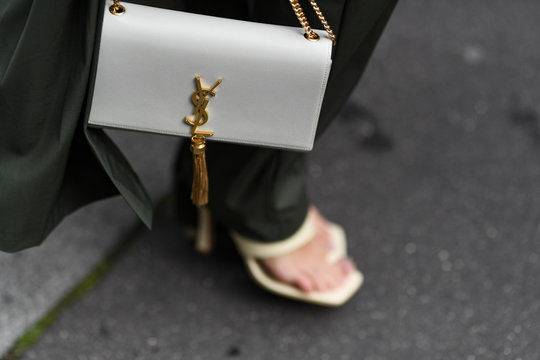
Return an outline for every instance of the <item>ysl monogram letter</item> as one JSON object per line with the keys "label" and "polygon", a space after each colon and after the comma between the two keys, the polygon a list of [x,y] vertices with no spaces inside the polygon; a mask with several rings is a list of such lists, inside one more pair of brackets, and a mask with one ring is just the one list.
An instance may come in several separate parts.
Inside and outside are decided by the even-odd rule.
{"label": "ysl monogram letter", "polygon": [[205,110],[210,100],[210,96],[215,96],[216,94],[215,89],[221,84],[222,80],[221,78],[217,80],[211,88],[202,88],[200,76],[196,76],[197,88],[194,92],[192,96],[192,101],[195,107],[192,120],[189,116],[185,116],[185,122],[192,127],[191,131],[193,135],[197,135],[212,136],[214,132],[208,131],[204,131],[198,130],[198,127],[204,125],[208,120],[208,112]]}

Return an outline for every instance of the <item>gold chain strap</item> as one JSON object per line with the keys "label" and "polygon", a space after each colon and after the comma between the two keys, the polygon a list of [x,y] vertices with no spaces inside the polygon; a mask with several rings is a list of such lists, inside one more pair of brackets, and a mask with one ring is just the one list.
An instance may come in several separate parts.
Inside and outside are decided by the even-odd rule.
{"label": "gold chain strap", "polygon": [[[292,7],[301,25],[304,29],[306,39],[314,41],[319,40],[319,36],[311,27],[308,21],[298,0],[289,0]],[[310,3],[321,22],[328,35],[331,40],[333,45],[336,45],[336,36],[333,31],[329,25],[316,1],[317,0],[310,0]],[[110,13],[114,15],[120,15],[124,14],[126,10],[124,6],[120,4],[120,0],[112,0],[115,2],[109,8]]]}
{"label": "gold chain strap", "polygon": [[[298,0],[289,0],[292,7],[299,21],[305,32],[304,36],[309,40],[315,41],[319,39],[319,35],[312,29]],[[318,17],[331,40],[333,45],[336,45],[336,36],[331,28],[328,23],[316,1],[317,0],[310,0],[310,3]]]}

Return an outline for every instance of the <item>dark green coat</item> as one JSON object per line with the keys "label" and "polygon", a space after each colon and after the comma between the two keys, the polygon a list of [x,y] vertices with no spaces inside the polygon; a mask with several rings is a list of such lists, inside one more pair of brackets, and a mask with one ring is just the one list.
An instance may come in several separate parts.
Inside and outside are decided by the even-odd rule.
{"label": "dark green coat", "polygon": [[[97,48],[104,7],[100,0],[41,0],[1,0],[0,5],[0,250],[12,252],[38,245],[64,217],[78,208],[93,201],[114,195],[121,194],[146,225],[150,227],[152,219],[152,204],[140,181],[120,151],[103,131],[86,127],[96,62]],[[340,109],[360,77],[397,0],[320,0],[320,5],[338,34],[339,42],[334,55],[333,68],[321,116],[320,133]],[[291,25],[298,24],[287,0],[276,2],[251,0],[251,17],[256,20]],[[209,13],[203,8],[215,10],[219,16],[245,17],[235,10],[234,2],[211,2],[194,1],[190,10]],[[230,14],[216,8],[225,3]]]}

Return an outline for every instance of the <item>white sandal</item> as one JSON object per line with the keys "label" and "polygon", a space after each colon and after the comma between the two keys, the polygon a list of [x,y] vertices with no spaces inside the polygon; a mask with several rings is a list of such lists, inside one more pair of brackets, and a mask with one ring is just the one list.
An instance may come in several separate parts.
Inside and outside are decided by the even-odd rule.
{"label": "white sandal", "polygon": [[[251,277],[263,288],[278,295],[292,299],[318,305],[334,307],[341,306],[355,294],[363,283],[363,274],[355,269],[350,272],[340,286],[332,290],[324,291],[305,292],[292,285],[281,282],[270,276],[264,269],[258,260],[280,256],[291,252],[303,246],[312,239],[315,231],[315,226],[312,216],[308,215],[304,222],[294,235],[277,242],[265,243],[254,241],[234,232],[230,234],[244,260]],[[199,223],[196,240],[196,247],[198,251],[206,254],[211,251],[213,244],[213,237],[211,233],[211,216],[209,210],[205,208],[199,208]],[[341,226],[329,222],[329,230],[333,244],[328,256],[327,261],[332,263],[341,259],[347,255],[345,233]]]}

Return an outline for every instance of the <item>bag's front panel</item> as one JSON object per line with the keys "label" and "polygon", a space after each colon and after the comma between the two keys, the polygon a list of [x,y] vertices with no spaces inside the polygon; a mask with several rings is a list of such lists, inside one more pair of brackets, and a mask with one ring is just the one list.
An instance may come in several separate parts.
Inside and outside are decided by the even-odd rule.
{"label": "bag's front panel", "polygon": [[[322,32],[320,41],[312,42],[304,39],[302,29],[246,22],[185,13],[131,4],[126,4],[127,12],[121,16],[115,16],[106,11],[104,22],[95,92],[90,118],[90,124],[186,136],[191,136],[191,126],[185,122],[185,116],[195,120],[195,108],[206,122],[198,129],[215,132],[209,139],[302,150],[311,148],[330,66],[331,43]],[[205,105],[194,93],[197,88],[196,75],[201,77],[202,89],[211,88],[220,77],[222,81],[215,89],[215,96],[209,95]]]}

